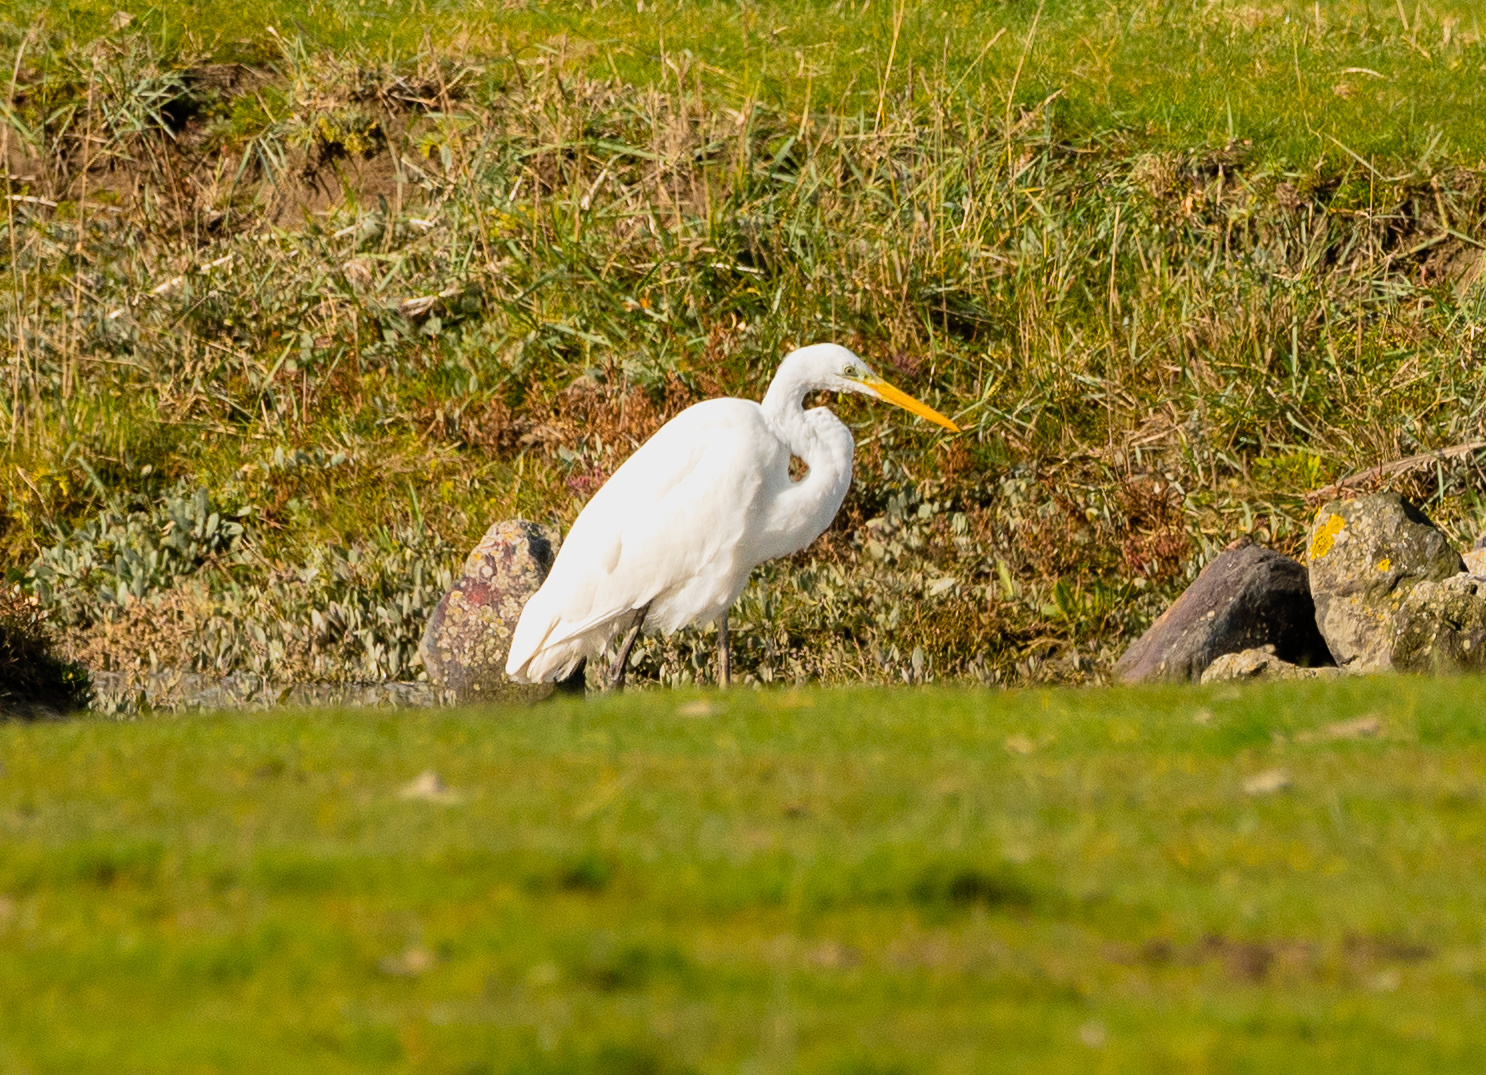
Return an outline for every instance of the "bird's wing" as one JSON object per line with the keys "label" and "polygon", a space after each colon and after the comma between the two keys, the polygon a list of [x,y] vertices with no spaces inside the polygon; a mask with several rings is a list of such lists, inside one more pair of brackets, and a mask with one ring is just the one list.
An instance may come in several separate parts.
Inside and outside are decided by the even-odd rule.
{"label": "bird's wing", "polygon": [[669,422],[626,461],[583,509],[561,548],[546,582],[526,606],[512,641],[510,666],[520,668],[541,650],[556,647],[623,618],[704,572],[729,573],[751,518],[758,516],[758,495],[769,468],[780,465],[779,452],[788,453],[768,429],[756,404],[721,398],[696,405]]}

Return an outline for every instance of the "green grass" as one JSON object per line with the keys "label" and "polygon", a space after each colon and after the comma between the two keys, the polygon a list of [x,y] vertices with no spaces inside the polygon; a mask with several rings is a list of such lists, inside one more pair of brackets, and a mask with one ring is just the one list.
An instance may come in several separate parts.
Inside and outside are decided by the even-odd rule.
{"label": "green grass", "polygon": [[[1486,730],[1478,681],[1375,680],[1218,691],[637,694],[516,711],[201,716],[0,726],[0,1067],[9,1072],[236,1071],[627,1072],[1474,1071],[1486,1042],[1480,908],[1486,896]],[[447,782],[451,801],[405,800],[398,790],[429,767]],[[1332,739],[1330,725],[1369,714],[1380,718],[1375,738]],[[1289,790],[1246,795],[1249,778],[1278,768]]]}
{"label": "green grass", "polygon": [[992,94],[1030,104],[1059,91],[1066,121],[1092,131],[1116,124],[1160,133],[1178,145],[1249,138],[1288,160],[1338,155],[1337,140],[1359,153],[1411,158],[1486,152],[1486,137],[1475,120],[1486,106],[1486,56],[1478,6],[1466,0],[1410,5],[1373,0],[1255,3],[1240,2],[1052,0],[1041,7],[1031,2],[914,3],[793,0],[748,4],[664,0],[509,4],[503,0],[350,0],[154,5],[19,0],[17,28],[43,13],[52,34],[81,41],[106,33],[116,10],[128,11],[169,49],[254,61],[279,52],[266,27],[303,38],[314,50],[368,50],[387,59],[434,52],[535,57],[542,49],[571,51],[631,81],[663,83],[676,77],[663,58],[691,55],[704,65],[694,75],[721,98],[875,112],[883,94],[902,94],[921,79],[982,82]]}
{"label": "green grass", "polygon": [[[113,6],[22,3],[0,33],[7,144],[15,161],[0,243],[0,567],[41,601],[68,654],[95,668],[262,672],[280,679],[417,676],[416,646],[427,611],[490,521],[519,514],[566,527],[595,485],[670,413],[709,395],[760,396],[784,351],[814,339],[840,340],[966,427],[955,439],[855,399],[835,404],[858,436],[857,478],[836,526],[809,554],[761,570],[737,611],[738,674],[760,682],[1044,681],[1097,678],[1214,553],[1241,535],[1293,553],[1310,521],[1306,494],[1336,479],[1422,452],[1486,439],[1481,331],[1486,300],[1485,46],[1470,5],[1064,3],[977,5],[269,4],[140,7],[129,26],[109,30]],[[1390,477],[1464,545],[1486,529],[1480,460],[1471,453]],[[704,681],[709,638],[693,632],[643,648],[638,675],[668,683]],[[202,66],[236,57],[252,72]]]}
{"label": "green grass", "polygon": [[[1483,437],[1486,44],[1472,3],[802,4],[211,3],[150,6],[17,0],[0,17],[8,174],[0,251],[0,563],[86,663],[337,679],[412,675],[424,616],[476,535],[503,514],[570,522],[589,488],[669,412],[708,394],[760,394],[782,350],[811,338],[840,338],[968,428],[951,442],[848,400],[839,406],[860,440],[858,477],[839,525],[812,553],[762,569],[734,614],[736,667],[756,682],[1029,681],[1096,676],[1213,552],[1241,533],[1294,550],[1305,527],[1305,491],[1368,465]],[[0,1071],[731,1072],[1474,1070],[1483,1051],[1486,735],[1477,682],[1394,679],[1220,691],[637,694],[502,713],[207,715],[0,725]],[[1486,521],[1479,468],[1468,458],[1396,479],[1464,542]],[[680,685],[706,678],[712,639],[689,632],[643,646],[636,677]],[[399,790],[430,767],[450,785],[440,802],[403,798]],[[1336,739],[1325,728],[1372,714],[1378,736]],[[230,87],[208,61],[244,61],[257,73]],[[1246,781],[1278,770],[1289,788],[1250,795]]]}

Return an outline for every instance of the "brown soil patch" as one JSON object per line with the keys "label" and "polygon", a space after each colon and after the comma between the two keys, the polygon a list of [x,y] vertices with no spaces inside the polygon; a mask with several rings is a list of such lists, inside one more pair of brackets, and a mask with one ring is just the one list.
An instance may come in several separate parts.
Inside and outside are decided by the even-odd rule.
{"label": "brown soil patch", "polygon": [[[218,227],[295,226],[349,204],[377,206],[384,199],[394,212],[422,198],[426,177],[439,170],[436,163],[421,157],[414,146],[427,127],[421,113],[434,103],[412,92],[394,93],[383,87],[341,87],[345,96],[320,95],[307,103],[324,114],[288,117],[289,127],[257,137],[224,136],[214,124],[242,98],[253,98],[266,113],[265,90],[285,90],[289,81],[274,71],[236,63],[204,64],[181,73],[182,96],[161,110],[170,130],[107,137],[81,114],[68,129],[43,146],[27,144],[12,129],[4,160],[10,182],[33,201],[18,203],[37,211],[50,211],[62,203],[82,201],[94,212],[131,213],[149,211],[153,225],[212,230]],[[359,137],[341,142],[340,124],[323,118],[348,108]]]}
{"label": "brown soil patch", "polygon": [[1194,944],[1181,945],[1164,938],[1149,941],[1138,950],[1136,961],[1151,966],[1198,966],[1213,961],[1218,962],[1232,981],[1248,984],[1262,983],[1275,972],[1308,970],[1315,961],[1316,945],[1294,940],[1270,941],[1253,941],[1237,940],[1217,934],[1210,934]]}
{"label": "brown soil patch", "polygon": [[648,390],[623,381],[601,382],[582,377],[549,399],[534,396],[523,408],[513,408],[498,400],[487,400],[456,408],[432,399],[419,414],[426,434],[436,439],[479,449],[496,458],[533,448],[552,454],[559,448],[587,452],[605,476],[679,412],[698,400],[696,395],[678,375],[670,374],[658,389]]}

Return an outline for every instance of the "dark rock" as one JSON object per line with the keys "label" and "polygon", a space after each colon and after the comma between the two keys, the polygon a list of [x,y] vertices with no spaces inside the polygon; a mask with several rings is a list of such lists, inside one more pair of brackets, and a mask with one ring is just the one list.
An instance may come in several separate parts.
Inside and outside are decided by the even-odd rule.
{"label": "dark rock", "polygon": [[1318,511],[1307,547],[1307,561],[1318,626],[1338,666],[1353,672],[1374,672],[1392,668],[1393,622],[1407,596],[1419,582],[1449,578],[1463,571],[1464,563],[1447,538],[1424,514],[1395,493],[1379,493],[1353,500],[1329,502]]}
{"label": "dark rock", "polygon": [[61,655],[36,600],[17,587],[0,581],[0,720],[11,718],[30,720],[50,719],[86,708],[93,692],[85,668]]}
{"label": "dark rock", "polygon": [[1304,666],[1332,664],[1329,652],[1317,628],[1305,568],[1296,561],[1245,540],[1226,549],[1206,567],[1188,589],[1137,640],[1114,667],[1117,677],[1126,683],[1156,680],[1197,680],[1218,656],[1270,645],[1279,661]]}
{"label": "dark rock", "polygon": [[1440,581],[1427,580],[1416,584],[1404,599],[1394,619],[1391,653],[1392,666],[1401,671],[1424,672],[1486,671],[1486,580],[1464,573]]}
{"label": "dark rock", "polygon": [[504,700],[533,700],[547,696],[553,689],[551,684],[527,685],[511,683],[504,671],[511,637],[524,605],[545,579],[559,545],[555,531],[524,519],[494,523],[468,557],[461,575],[430,616],[420,650],[430,682],[459,701]]}
{"label": "dark rock", "polygon": [[1279,659],[1275,654],[1273,644],[1223,655],[1214,660],[1201,675],[1201,682],[1205,684],[1220,682],[1258,680],[1265,681],[1334,678],[1346,674],[1334,666],[1304,667]]}
{"label": "dark rock", "polygon": [[54,707],[29,701],[17,701],[13,699],[0,697],[0,723],[10,720],[33,722],[60,720],[66,716],[66,712]]}

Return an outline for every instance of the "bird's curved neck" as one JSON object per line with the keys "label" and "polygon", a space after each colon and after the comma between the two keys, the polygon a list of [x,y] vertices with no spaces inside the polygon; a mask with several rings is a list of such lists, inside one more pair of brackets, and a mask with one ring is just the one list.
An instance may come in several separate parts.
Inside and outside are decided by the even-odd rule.
{"label": "bird's curved neck", "polygon": [[758,548],[769,557],[790,554],[806,547],[829,526],[851,485],[853,440],[848,428],[824,407],[805,412],[803,405],[806,392],[823,386],[804,379],[776,379],[761,405],[767,423],[788,447],[791,454],[805,461],[809,472],[798,482],[790,482],[787,474],[781,475],[784,485],[771,506],[765,536]]}
{"label": "bird's curved neck", "polygon": [[803,405],[806,394],[819,386],[809,383],[805,378],[788,375],[783,370],[771,383],[761,405],[766,420],[789,447],[793,454],[810,461],[808,453],[816,439],[805,417]]}

